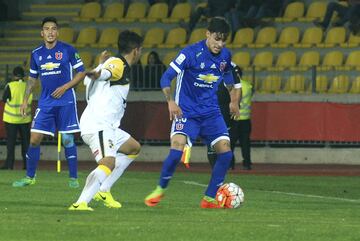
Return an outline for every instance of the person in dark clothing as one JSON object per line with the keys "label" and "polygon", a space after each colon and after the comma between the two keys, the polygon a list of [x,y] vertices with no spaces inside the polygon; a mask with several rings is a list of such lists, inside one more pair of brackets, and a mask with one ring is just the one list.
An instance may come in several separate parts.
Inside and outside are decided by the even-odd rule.
{"label": "person in dark clothing", "polygon": [[165,71],[166,70],[166,66],[162,63],[157,52],[153,51],[151,51],[148,56],[147,63],[145,67],[145,85],[144,87],[148,89],[160,89],[160,79],[162,75]]}
{"label": "person in dark clothing", "polygon": [[23,80],[24,76],[24,70],[21,66],[16,66],[13,71],[13,79],[6,86],[3,94],[2,99],[5,104],[4,108],[3,119],[7,136],[7,155],[6,160],[4,164],[1,169],[14,169],[15,154],[15,150],[17,135],[19,132],[21,139],[21,150],[23,161],[23,169],[26,169],[26,153],[29,145],[30,135],[31,107],[32,95],[29,99],[29,104],[27,109],[28,115],[24,117],[20,112],[20,105],[22,104],[26,87],[26,82]]}
{"label": "person in dark clothing", "polygon": [[326,12],[323,21],[317,21],[319,20],[314,21],[314,24],[326,30],[328,27],[333,16],[334,12],[337,12],[339,19],[338,21],[333,23],[333,26],[343,26],[346,22],[350,21],[352,17],[357,15],[360,11],[360,1],[358,0],[348,0],[348,5],[343,5],[337,2],[330,2],[327,6]]}
{"label": "person in dark clothing", "polygon": [[217,0],[208,0],[207,5],[206,7],[198,7],[195,11],[191,16],[189,22],[188,29],[190,32],[192,31],[202,15],[206,17],[209,18],[217,16],[226,16],[232,7],[233,8],[235,5],[236,0],[223,0],[220,2]]}
{"label": "person in dark clothing", "polygon": [[132,66],[130,70],[131,71],[130,75],[131,81],[131,88],[134,90],[140,90],[144,88],[144,83],[143,78],[144,74],[143,71],[143,67],[140,60],[138,62],[133,65]]}

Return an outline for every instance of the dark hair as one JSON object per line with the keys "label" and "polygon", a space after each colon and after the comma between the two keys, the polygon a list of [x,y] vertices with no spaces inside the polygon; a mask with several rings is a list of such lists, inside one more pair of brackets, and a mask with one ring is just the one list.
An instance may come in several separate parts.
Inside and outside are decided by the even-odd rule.
{"label": "dark hair", "polygon": [[16,66],[13,70],[13,75],[16,77],[23,78],[25,76],[24,71],[24,69],[20,66]]}
{"label": "dark hair", "polygon": [[219,33],[225,36],[225,40],[228,35],[230,31],[230,26],[226,19],[222,17],[213,17],[210,21],[207,28],[210,33]]}
{"label": "dark hair", "polygon": [[43,27],[45,23],[50,22],[52,22],[56,24],[56,26],[58,26],[57,19],[54,17],[45,17],[42,21],[42,27]]}
{"label": "dark hair", "polygon": [[[161,60],[160,59],[159,54],[155,51],[151,51],[148,56],[147,60],[150,60],[149,59],[151,55],[153,55],[155,59],[155,64],[162,64]],[[146,61],[148,62],[150,61]]]}
{"label": "dark hair", "polygon": [[118,49],[120,54],[126,54],[130,53],[133,49],[141,47],[141,46],[143,42],[143,38],[133,31],[125,30],[119,34],[118,41]]}

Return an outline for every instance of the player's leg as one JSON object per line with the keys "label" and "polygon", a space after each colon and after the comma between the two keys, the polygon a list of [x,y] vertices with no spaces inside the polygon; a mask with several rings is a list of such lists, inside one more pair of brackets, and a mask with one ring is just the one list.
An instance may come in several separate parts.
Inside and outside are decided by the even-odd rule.
{"label": "player's leg", "polygon": [[74,104],[63,106],[59,106],[56,115],[57,122],[56,120],[58,130],[62,135],[62,143],[64,147],[65,151],[65,155],[68,163],[69,169],[69,175],[70,177],[69,182],[69,186],[73,188],[78,188],[77,173],[77,167],[78,163],[77,156],[77,149],[76,145],[74,141],[74,133],[80,132],[79,124],[78,119],[76,107]]}
{"label": "player's leg", "polygon": [[2,169],[13,169],[14,162],[15,158],[15,149],[17,133],[17,124],[6,123],[5,121],[5,127],[7,138],[7,149],[6,160],[4,164],[1,168]]}
{"label": "player's leg", "polygon": [[38,108],[36,109],[31,130],[30,139],[30,144],[28,149],[26,155],[27,168],[26,177],[13,183],[13,187],[22,187],[30,185],[35,184],[35,175],[40,157],[40,145],[43,138],[44,134],[54,136],[55,130],[55,118],[53,112],[53,108]]}
{"label": "player's leg", "polygon": [[111,173],[115,166],[115,162],[116,150],[112,144],[113,142],[113,136],[108,132],[101,131],[95,134],[91,134],[82,136],[84,141],[90,148],[92,152],[95,156],[98,165],[88,176],[84,187],[80,196],[76,202],[69,207],[69,210],[92,211],[92,208],[88,207],[88,204],[99,190],[101,185],[105,180]]}
{"label": "player's leg", "polygon": [[112,197],[111,192],[111,188],[117,180],[121,177],[125,170],[130,164],[138,155],[140,151],[140,143],[139,143],[127,133],[119,129],[118,130],[118,143],[121,144],[116,155],[115,166],[114,170],[112,172],[105,180],[101,185],[99,192],[95,195],[94,199],[98,201],[103,201],[105,206],[112,208],[120,208],[121,204]]}
{"label": "player's leg", "polygon": [[[240,138],[239,121],[233,120],[232,119],[231,124],[229,130],[230,144],[231,150],[233,153],[234,154],[235,147],[237,142]],[[230,167],[233,169],[235,169],[235,155],[233,155],[233,157],[231,161]]]}
{"label": "player's leg", "polygon": [[29,147],[30,141],[30,127],[29,123],[24,123],[26,124],[21,124],[20,127],[21,146],[21,150],[23,161],[23,169],[26,169],[26,153]]}
{"label": "player's leg", "polygon": [[240,130],[239,135],[240,133],[240,139],[241,149],[243,160],[243,169],[246,170],[251,170],[251,155],[250,151],[251,145],[250,137],[251,131],[251,121],[249,120],[242,120],[240,121],[239,122],[240,126]]}
{"label": "player's leg", "polygon": [[74,134],[70,133],[62,133],[62,139],[61,137],[62,143],[64,147],[65,153],[65,157],[67,161],[69,170],[69,187],[73,188],[77,188],[79,187],[79,183],[77,177],[77,169],[78,165],[77,152],[77,148],[74,139]]}

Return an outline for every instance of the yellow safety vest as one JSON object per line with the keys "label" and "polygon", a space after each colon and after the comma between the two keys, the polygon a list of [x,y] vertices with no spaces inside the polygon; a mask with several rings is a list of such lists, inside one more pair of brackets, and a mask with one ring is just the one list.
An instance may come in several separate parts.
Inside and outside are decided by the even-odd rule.
{"label": "yellow safety vest", "polygon": [[20,112],[20,107],[23,102],[26,88],[26,84],[27,83],[22,80],[18,80],[20,81],[13,81],[8,84],[11,94],[11,98],[10,102],[9,99],[5,104],[3,116],[3,121],[8,123],[15,124],[19,124],[30,123],[31,121],[31,113],[32,93],[29,97],[27,111],[26,109],[27,116],[23,117]]}
{"label": "yellow safety vest", "polygon": [[249,81],[245,80],[241,80],[242,87],[242,95],[240,105],[240,117],[235,119],[238,120],[247,120],[251,118],[251,113],[252,95],[253,95],[252,90],[253,86],[252,85]]}

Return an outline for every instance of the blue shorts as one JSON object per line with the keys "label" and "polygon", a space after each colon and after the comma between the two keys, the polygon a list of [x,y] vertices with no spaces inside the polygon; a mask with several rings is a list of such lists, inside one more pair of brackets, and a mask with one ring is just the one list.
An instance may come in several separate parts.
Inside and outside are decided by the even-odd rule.
{"label": "blue shorts", "polygon": [[32,123],[31,132],[43,133],[44,134],[54,136],[56,129],[61,133],[71,133],[80,132],[79,123],[77,114],[76,105],[74,104],[64,106],[44,107],[38,107],[35,112],[34,118]]}
{"label": "blue shorts", "polygon": [[222,139],[230,140],[228,131],[223,117],[220,112],[206,117],[187,118],[185,117],[173,121],[171,129],[171,136],[178,134],[185,134],[188,138],[188,143],[191,147],[193,141],[195,141],[197,137],[201,137],[205,143],[205,144],[213,146],[217,142]]}

